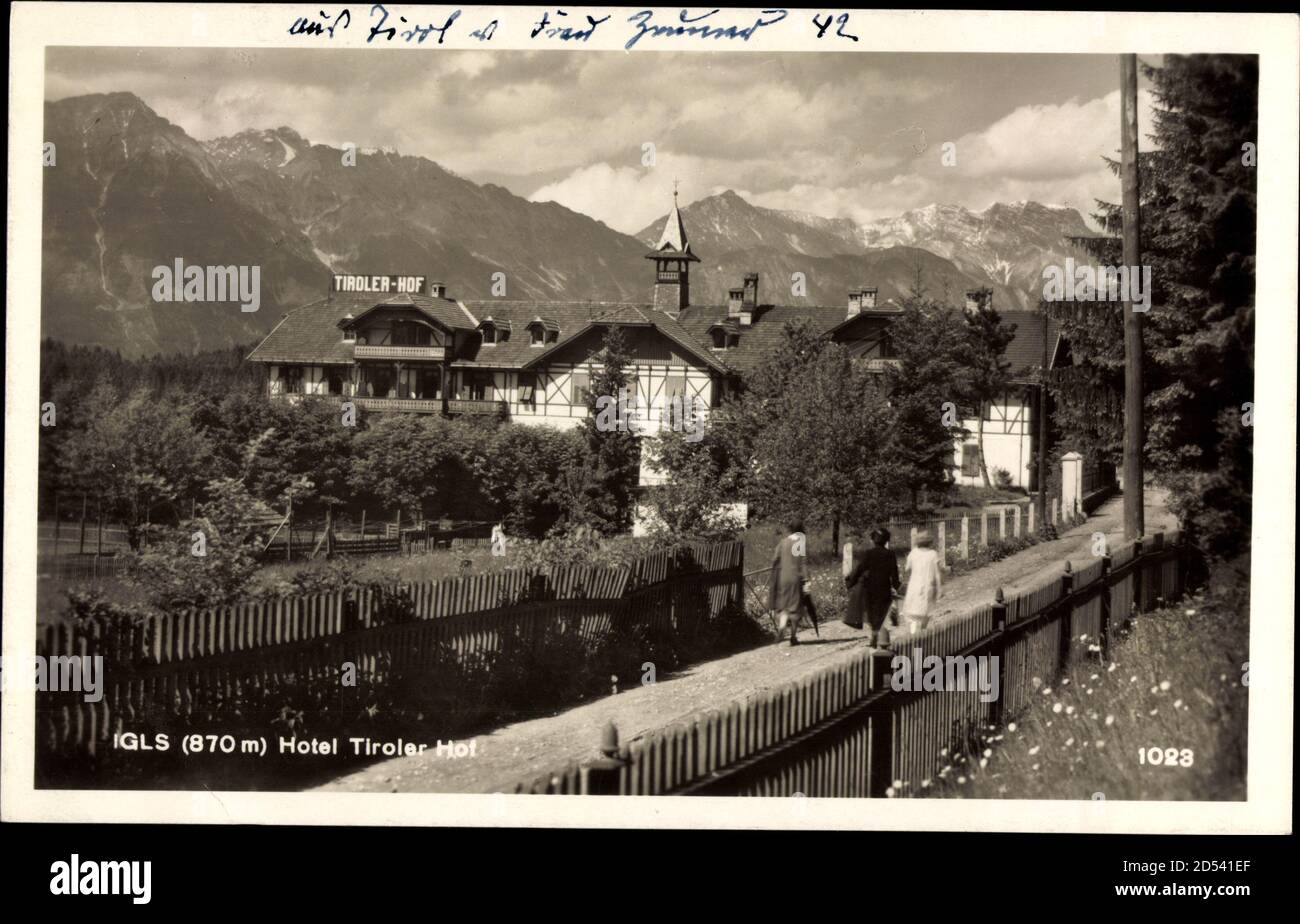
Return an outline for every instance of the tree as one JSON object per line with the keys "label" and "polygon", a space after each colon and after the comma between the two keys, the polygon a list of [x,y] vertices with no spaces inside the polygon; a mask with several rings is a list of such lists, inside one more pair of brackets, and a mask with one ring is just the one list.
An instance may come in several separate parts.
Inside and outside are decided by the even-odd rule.
{"label": "tree", "polygon": [[424,517],[463,512],[474,507],[472,498],[477,496],[477,482],[472,473],[469,460],[474,442],[481,437],[469,425],[432,416],[392,415],[384,417],[356,437],[350,483],[357,492],[374,499],[385,508],[401,510]]}
{"label": "tree", "polygon": [[864,524],[884,519],[901,489],[904,470],[887,451],[893,415],[875,376],[853,362],[846,348],[828,341],[805,324],[791,324],[784,330],[784,341],[752,378],[756,385],[715,415],[715,431],[721,433],[734,467],[731,474],[739,489],[764,517],[783,519],[799,517],[831,525],[833,542],[838,543],[841,522]]}
{"label": "tree", "polygon": [[[1143,263],[1152,267],[1152,307],[1144,323],[1146,463],[1157,479],[1171,490],[1171,503],[1181,522],[1198,534],[1205,550],[1228,559],[1250,547],[1252,438],[1242,414],[1253,397],[1256,183],[1252,146],[1258,142],[1258,58],[1242,55],[1169,55],[1160,67],[1142,67],[1156,102],[1152,149],[1140,155]],[[1075,363],[1111,372],[1122,335],[1122,314],[1113,304],[1055,307],[1063,317]],[[1069,410],[1059,418],[1064,426],[1078,429],[1090,396],[1095,404],[1103,386],[1115,390],[1114,375],[1105,380],[1082,378],[1091,393],[1080,394],[1079,382],[1061,376],[1052,393]],[[1096,258],[1118,266],[1118,239],[1112,236],[1085,242]],[[1096,217],[1111,236],[1120,233],[1119,206],[1099,200]]]}
{"label": "tree", "polygon": [[631,361],[622,327],[613,324],[605,330],[602,348],[594,358],[599,365],[594,369],[586,399],[588,413],[580,428],[585,449],[581,471],[570,469],[571,483],[578,485],[572,496],[572,521],[596,529],[603,535],[614,535],[631,530],[640,465],[639,437],[628,427],[603,427],[599,415],[598,400],[603,396],[617,400],[630,381],[626,368]]}
{"label": "tree", "polygon": [[967,406],[972,392],[970,369],[970,338],[958,312],[942,302],[926,298],[923,288],[916,288],[902,303],[902,312],[889,331],[898,364],[886,370],[886,387],[892,412],[888,451],[904,471],[903,479],[910,494],[910,507],[915,510],[921,489],[945,489],[952,483],[951,468],[954,443],[969,433],[961,424],[961,410]]}
{"label": "tree", "polygon": [[991,487],[984,448],[983,437],[987,405],[1004,394],[1010,385],[1011,363],[1004,358],[1005,350],[1014,338],[1016,325],[1003,323],[999,314],[992,306],[992,289],[985,288],[980,290],[976,308],[965,312],[966,331],[969,338],[969,351],[967,370],[969,381],[969,395],[977,416],[977,441],[982,482],[985,488]]}
{"label": "tree", "polygon": [[694,439],[682,431],[664,430],[642,450],[652,453],[657,468],[667,476],[665,483],[650,487],[644,496],[650,512],[650,535],[675,541],[711,541],[734,537],[737,528],[742,527],[726,510],[725,504],[736,499],[735,484],[736,476],[725,447],[719,440],[717,429],[708,429],[701,438]]}
{"label": "tree", "polygon": [[152,527],[148,547],[137,555],[136,568],[129,579],[145,591],[152,605],[169,612],[185,609],[233,604],[242,599],[258,569],[259,525],[264,509],[237,478],[220,478],[208,483],[206,491],[209,498],[199,509],[197,517],[185,520],[177,527]]}
{"label": "tree", "polygon": [[73,408],[65,408],[65,421],[74,414],[80,427],[67,436],[59,456],[62,486],[98,501],[107,517],[126,524],[131,548],[139,548],[142,527],[160,506],[178,520],[189,513],[179,501],[197,496],[212,473],[212,444],[191,422],[196,403],[182,396],[156,396],[144,388],[137,388],[124,399],[112,384],[101,383]]}

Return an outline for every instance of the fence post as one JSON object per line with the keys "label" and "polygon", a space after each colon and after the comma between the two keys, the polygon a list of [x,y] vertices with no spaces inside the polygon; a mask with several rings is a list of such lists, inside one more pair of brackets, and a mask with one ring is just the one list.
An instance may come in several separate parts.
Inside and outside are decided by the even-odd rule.
{"label": "fence post", "polygon": [[1031,503],[1028,507],[1027,514],[1027,532],[1031,535],[1035,534],[1035,509],[1036,505]]}
{"label": "fence post", "polygon": [[1102,556],[1102,570],[1100,580],[1104,586],[1100,598],[1100,636],[1099,641],[1101,662],[1106,664],[1110,659],[1110,647],[1111,589],[1108,583],[1108,578],[1111,572],[1112,560],[1108,546]]}
{"label": "fence post", "polygon": [[80,523],[78,547],[78,555],[84,554],[87,508],[87,497],[83,491],[83,502]]}
{"label": "fence post", "polygon": [[102,499],[97,504],[97,530],[96,553],[97,558],[103,554],[103,530],[104,522],[103,518]]}
{"label": "fence post", "polygon": [[1059,667],[1061,671],[1065,670],[1068,664],[1072,638],[1073,608],[1070,598],[1073,587],[1074,576],[1071,563],[1068,559],[1064,562],[1064,567],[1061,579],[1061,600],[1057,607],[1063,611],[1060,635]]}
{"label": "fence post", "polygon": [[910,527],[909,548],[916,548],[917,527],[914,525]]}
{"label": "fence post", "polygon": [[1013,527],[1014,535],[1018,538],[1022,536],[1021,517],[1021,513],[1019,505],[1013,508]]}
{"label": "fence post", "polygon": [[1007,538],[1006,521],[1006,507],[1004,506],[999,509],[999,540],[1004,542]]}
{"label": "fence post", "polygon": [[967,516],[963,515],[961,522],[960,556],[964,560],[969,560],[969,521]]}
{"label": "fence post", "polygon": [[1007,608],[1003,589],[999,586],[995,592],[995,597],[992,609],[993,623],[993,634],[997,636],[998,672],[998,695],[990,705],[989,725],[1000,726],[1004,718],[1004,703],[1006,695],[1007,667],[1005,653],[1005,636]]}
{"label": "fence post", "polygon": [[939,520],[937,527],[937,543],[940,563],[946,563],[946,520]]}
{"label": "fence post", "polygon": [[[888,706],[871,710],[869,721],[869,737],[867,795],[871,798],[882,798],[886,796],[886,791],[892,784],[892,759],[894,747],[894,725],[896,718],[893,708]],[[891,650],[874,650],[870,657],[869,685],[872,694],[880,694],[890,689],[891,667],[894,654]]]}
{"label": "fence post", "polygon": [[592,760],[582,766],[580,774],[580,793],[586,795],[618,795],[620,791],[621,770],[628,762],[618,757],[619,748],[617,728],[611,719],[602,730],[600,749],[601,757]]}
{"label": "fence post", "polygon": [[980,536],[980,542],[982,547],[987,548],[989,544],[988,533],[988,513],[987,509],[981,509]]}
{"label": "fence post", "polygon": [[1055,496],[1051,498],[1050,515],[1050,520],[1052,525],[1055,526],[1059,524],[1060,503],[1060,499]]}

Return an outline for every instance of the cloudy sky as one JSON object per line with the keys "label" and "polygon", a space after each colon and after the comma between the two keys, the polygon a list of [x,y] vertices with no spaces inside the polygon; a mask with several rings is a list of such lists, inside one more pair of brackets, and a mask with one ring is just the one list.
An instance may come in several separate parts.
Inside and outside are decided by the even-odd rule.
{"label": "cloudy sky", "polygon": [[[1117,152],[1119,138],[1118,61],[1114,56],[1067,55],[831,54],[412,51],[52,48],[47,52],[47,100],[94,92],[130,91],[199,140],[288,124],[312,142],[395,148],[402,153],[423,155],[476,182],[495,182],[528,199],[556,201],[631,234],[662,214],[677,178],[683,203],[732,188],[757,205],[867,221],[937,202],[982,209],[997,201],[1033,200],[1090,211],[1094,198],[1118,199],[1118,182],[1100,158]],[[941,164],[944,142],[955,142],[956,166]],[[642,165],[646,143],[655,145],[655,166]],[[1150,125],[1143,89],[1142,132]]]}

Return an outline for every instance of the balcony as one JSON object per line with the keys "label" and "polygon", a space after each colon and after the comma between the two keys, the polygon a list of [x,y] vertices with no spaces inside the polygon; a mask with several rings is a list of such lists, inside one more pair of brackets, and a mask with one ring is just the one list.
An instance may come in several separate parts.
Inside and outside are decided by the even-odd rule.
{"label": "balcony", "polygon": [[504,418],[507,413],[507,405],[505,401],[489,400],[452,399],[448,400],[448,410],[450,414],[464,415],[497,416]]}
{"label": "balcony", "polygon": [[901,368],[901,360],[895,359],[884,359],[876,358],[865,360],[865,368],[871,372],[883,372],[889,368]]}
{"label": "balcony", "polygon": [[439,361],[445,358],[445,348],[441,346],[374,345],[367,345],[357,344],[354,348],[354,359],[405,360],[430,360]]}

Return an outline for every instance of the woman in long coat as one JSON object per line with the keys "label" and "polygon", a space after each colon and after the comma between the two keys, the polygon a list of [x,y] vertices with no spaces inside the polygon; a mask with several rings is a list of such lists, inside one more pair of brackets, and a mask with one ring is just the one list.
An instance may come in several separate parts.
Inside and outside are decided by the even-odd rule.
{"label": "woman in long coat", "polygon": [[895,553],[887,547],[890,536],[886,530],[876,529],[871,532],[872,547],[860,553],[855,550],[853,568],[845,578],[849,593],[844,622],[854,628],[862,629],[864,617],[870,627],[869,642],[874,645],[885,643],[881,631],[895,594],[901,585]]}
{"label": "woman in long coat", "polygon": [[788,622],[790,626],[790,645],[798,645],[797,632],[799,618],[805,613],[805,599],[808,589],[808,573],[806,561],[806,541],[802,521],[795,520],[788,524],[789,534],[779,542],[774,554],[769,585],[769,608],[778,615],[778,642]]}

